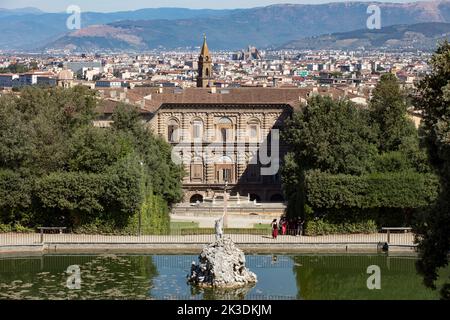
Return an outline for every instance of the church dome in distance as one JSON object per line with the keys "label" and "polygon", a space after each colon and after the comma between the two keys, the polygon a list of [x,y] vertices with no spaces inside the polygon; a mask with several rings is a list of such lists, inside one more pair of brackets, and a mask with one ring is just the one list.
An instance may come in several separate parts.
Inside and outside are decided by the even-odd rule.
{"label": "church dome in distance", "polygon": [[58,76],[58,80],[73,80],[73,73],[69,70],[61,70],[63,71],[59,72]]}

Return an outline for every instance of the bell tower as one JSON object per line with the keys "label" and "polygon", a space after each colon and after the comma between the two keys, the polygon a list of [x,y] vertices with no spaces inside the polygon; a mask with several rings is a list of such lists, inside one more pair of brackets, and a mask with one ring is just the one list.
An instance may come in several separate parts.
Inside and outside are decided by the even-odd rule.
{"label": "bell tower", "polygon": [[212,86],[211,79],[212,81],[212,62],[206,40],[206,35],[204,35],[204,40],[198,62],[198,70],[197,87],[204,88]]}

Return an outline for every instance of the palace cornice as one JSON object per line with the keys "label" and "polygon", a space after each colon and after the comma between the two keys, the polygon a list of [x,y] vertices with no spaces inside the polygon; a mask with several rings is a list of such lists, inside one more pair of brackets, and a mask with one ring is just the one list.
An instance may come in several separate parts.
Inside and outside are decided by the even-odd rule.
{"label": "palace cornice", "polygon": [[160,112],[165,109],[178,109],[187,112],[195,112],[199,109],[206,109],[204,108],[213,109],[217,109],[221,110],[226,109],[259,109],[262,111],[277,110],[281,109],[284,110],[293,111],[292,107],[288,104],[277,103],[257,104],[233,103],[234,104],[224,103],[163,103],[160,108]]}

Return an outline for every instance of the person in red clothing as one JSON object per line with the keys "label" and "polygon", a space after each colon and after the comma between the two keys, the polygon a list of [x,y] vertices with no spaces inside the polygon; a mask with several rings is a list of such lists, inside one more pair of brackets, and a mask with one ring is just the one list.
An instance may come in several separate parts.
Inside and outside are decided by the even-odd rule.
{"label": "person in red clothing", "polygon": [[287,219],[284,219],[281,225],[282,235],[286,235],[287,227]]}
{"label": "person in red clothing", "polygon": [[271,224],[272,230],[272,236],[275,240],[277,238],[278,232],[278,228],[277,219],[274,219]]}

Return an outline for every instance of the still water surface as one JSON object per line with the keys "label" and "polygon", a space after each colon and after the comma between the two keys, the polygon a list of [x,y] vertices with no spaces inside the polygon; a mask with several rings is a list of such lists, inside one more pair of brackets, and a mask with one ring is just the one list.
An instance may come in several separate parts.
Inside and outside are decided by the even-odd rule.
{"label": "still water surface", "polygon": [[[200,290],[187,284],[186,279],[192,261],[197,261],[197,255],[47,255],[36,257],[0,257],[0,299],[439,299],[438,293],[424,287],[420,276],[416,274],[414,257],[389,257],[385,255],[246,255],[247,265],[258,277],[258,282],[255,286],[238,290]],[[372,265],[380,266],[381,273],[381,290],[368,290],[367,285],[368,274],[366,269]],[[79,266],[81,274],[81,289],[71,289],[67,288],[67,268],[74,265]]]}

